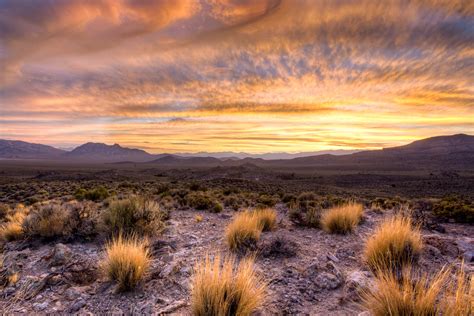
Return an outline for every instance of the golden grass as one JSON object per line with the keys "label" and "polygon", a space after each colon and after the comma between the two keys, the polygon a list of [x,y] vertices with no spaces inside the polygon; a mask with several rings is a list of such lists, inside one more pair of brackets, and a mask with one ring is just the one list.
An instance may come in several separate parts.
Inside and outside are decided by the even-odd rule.
{"label": "golden grass", "polygon": [[455,282],[453,282],[448,286],[446,295],[444,299],[442,300],[443,304],[443,310],[442,314],[450,316],[466,316],[474,314],[474,279],[472,275],[466,276],[464,269],[464,265],[461,266],[456,276]]}
{"label": "golden grass", "polygon": [[201,215],[195,215],[195,219],[197,223],[204,221],[203,220],[203,216]]}
{"label": "golden grass", "polygon": [[345,234],[353,231],[353,230],[359,223],[362,217],[363,213],[363,206],[358,203],[350,203],[340,206],[334,207],[324,212],[321,218],[321,224],[323,229],[328,232],[332,233]]}
{"label": "golden grass", "polygon": [[2,240],[6,241],[10,241],[17,240],[22,238],[24,234],[23,226],[23,222],[26,217],[27,213],[27,208],[19,208],[12,214],[10,214],[5,217],[6,221],[0,228],[0,236]]}
{"label": "golden grass", "polygon": [[363,293],[363,302],[365,306],[374,316],[390,315],[396,316],[401,315],[412,315],[416,316],[433,315],[464,316],[472,315],[474,300],[474,280],[465,275],[463,264],[455,275],[454,280],[451,276],[452,268],[443,268],[431,278],[425,272],[421,275],[415,275],[411,267],[407,266],[401,275],[401,281],[393,272],[382,269],[376,274],[375,287],[370,291]]}
{"label": "golden grass", "polygon": [[410,218],[401,216],[395,216],[385,220],[376,230],[374,234],[368,238],[365,248],[364,256],[366,262],[372,270],[385,270],[398,271],[406,265],[417,261],[422,248],[422,241],[420,231],[418,227],[413,227]]}
{"label": "golden grass", "polygon": [[105,257],[101,263],[101,267],[109,279],[117,282],[119,291],[123,291],[130,290],[136,287],[139,282],[143,279],[150,265],[150,256],[147,247],[147,242],[135,236],[133,236],[126,238],[120,234],[106,245],[106,253]]}
{"label": "golden grass", "polygon": [[236,264],[234,257],[228,257],[222,260],[219,254],[213,260],[207,255],[204,260],[198,263],[195,268],[195,273],[192,282],[191,302],[192,314],[198,316],[217,315],[221,316],[232,315],[248,316],[257,310],[262,304],[264,300],[266,286],[262,279],[256,275],[254,268],[254,263],[252,258],[246,258]]}
{"label": "golden grass", "polygon": [[260,209],[255,211],[255,215],[263,231],[270,231],[276,228],[277,215],[275,210],[271,208],[263,208],[265,209]]}
{"label": "golden grass", "polygon": [[425,274],[414,280],[411,270],[405,269],[400,282],[395,275],[389,271],[383,270],[376,274],[375,289],[364,294],[364,306],[375,316],[388,316],[411,315],[415,316],[432,315],[439,315],[440,309],[436,302],[449,275],[449,270],[443,269],[430,280]]}
{"label": "golden grass", "polygon": [[260,238],[262,227],[257,217],[255,212],[246,211],[236,215],[231,223],[227,227],[225,233],[225,238],[228,245],[231,250],[241,252],[250,249],[255,248],[256,244]]}

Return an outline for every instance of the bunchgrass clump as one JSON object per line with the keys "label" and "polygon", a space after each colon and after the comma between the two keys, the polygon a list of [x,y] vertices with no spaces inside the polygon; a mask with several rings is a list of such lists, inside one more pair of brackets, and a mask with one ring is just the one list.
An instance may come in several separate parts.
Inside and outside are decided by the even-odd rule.
{"label": "bunchgrass clump", "polygon": [[109,279],[116,282],[118,287],[118,291],[126,291],[135,288],[144,277],[150,265],[150,256],[147,247],[147,242],[134,235],[125,239],[122,234],[120,234],[106,245],[105,253],[105,257],[101,263],[101,266],[104,272]]}
{"label": "bunchgrass clump", "polygon": [[255,213],[256,212],[246,211],[236,215],[231,223],[227,227],[225,233],[226,241],[229,247],[232,251],[243,252],[250,249],[255,249],[257,243],[260,238],[261,233],[262,229],[262,225]]}
{"label": "bunchgrass clump", "polygon": [[321,218],[321,222],[322,228],[326,231],[331,233],[344,234],[348,233],[353,231],[355,227],[359,224],[363,214],[363,206],[358,203],[350,203],[341,206],[337,206],[330,209],[324,212]]}
{"label": "bunchgrass clump", "polygon": [[400,271],[403,267],[417,262],[422,248],[422,240],[420,231],[418,227],[413,227],[410,218],[398,215],[387,219],[377,228],[375,232],[367,241],[365,248],[364,256],[366,262],[373,271],[381,270]]}
{"label": "bunchgrass clump", "polygon": [[220,254],[215,257],[212,259],[207,255],[203,261],[197,263],[192,283],[191,298],[191,304],[192,314],[196,316],[221,315],[237,315],[248,316],[255,312],[262,304],[264,300],[266,286],[262,279],[255,274],[253,258],[245,258],[237,264],[234,257],[228,257],[221,260]]}
{"label": "bunchgrass clump", "polygon": [[417,279],[413,278],[412,272],[407,268],[404,272],[401,280],[394,274],[390,271],[382,270],[377,273],[374,289],[364,294],[363,302],[366,307],[374,316],[378,316],[419,315],[438,315],[441,311],[436,304],[437,300],[448,277],[448,270],[443,270],[436,275],[430,280],[425,274]]}
{"label": "bunchgrass clump", "polygon": [[444,268],[430,278],[426,272],[418,276],[410,266],[406,266],[400,277],[381,267],[376,275],[375,286],[363,294],[363,303],[373,316],[391,315],[395,316],[402,315],[436,315],[465,316],[472,315],[473,304],[474,284],[472,279],[467,278],[462,265],[453,280],[451,276],[451,269]]}
{"label": "bunchgrass clump", "polygon": [[143,235],[149,235],[161,232],[164,227],[164,220],[168,217],[167,213],[160,208],[159,204],[152,200],[138,197],[133,197],[125,200],[112,201],[107,209],[103,212],[103,222],[106,229],[111,233],[120,233],[129,234],[131,233]]}
{"label": "bunchgrass clump", "polygon": [[442,315],[459,316],[468,316],[474,314],[474,277],[471,275],[466,275],[464,268],[464,264],[462,264],[458,272],[457,272],[455,280],[449,284],[448,284],[447,288],[446,293],[442,301]]}
{"label": "bunchgrass clump", "polygon": [[263,231],[270,231],[276,228],[277,215],[275,210],[271,208],[265,208],[263,209],[259,209],[255,211],[255,214]]}

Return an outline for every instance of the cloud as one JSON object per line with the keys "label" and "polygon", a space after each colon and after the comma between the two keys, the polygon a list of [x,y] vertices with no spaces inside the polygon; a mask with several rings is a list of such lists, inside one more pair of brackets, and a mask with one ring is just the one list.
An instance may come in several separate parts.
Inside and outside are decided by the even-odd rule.
{"label": "cloud", "polygon": [[[216,1],[212,0],[176,1],[81,0],[59,1],[7,0],[0,3],[0,59],[3,75],[0,79],[0,113],[7,129],[30,117],[66,126],[70,122],[89,122],[101,127],[97,136],[114,138],[113,142],[127,141],[136,146],[145,142],[169,143],[168,150],[211,150],[205,146],[217,146],[216,150],[225,150],[236,145],[225,138],[215,143],[215,133],[239,137],[239,145],[258,152],[258,146],[268,150],[297,150],[298,146],[311,150],[334,146],[368,147],[411,140],[418,136],[457,132],[474,133],[474,93],[472,85],[474,78],[474,4],[460,0],[372,1],[318,0]],[[79,127],[75,124],[70,124],[68,135]],[[21,129],[15,128],[15,135],[22,139]],[[200,133],[192,131],[192,126],[199,126]],[[53,141],[64,137],[54,133]],[[284,129],[285,136],[274,135]],[[83,134],[84,142],[91,135]],[[292,137],[295,144],[287,144]]]}

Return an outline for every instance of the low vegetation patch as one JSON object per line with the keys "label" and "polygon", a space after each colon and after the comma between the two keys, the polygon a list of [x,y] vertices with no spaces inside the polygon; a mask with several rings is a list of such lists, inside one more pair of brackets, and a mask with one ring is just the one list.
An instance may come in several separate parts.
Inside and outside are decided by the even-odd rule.
{"label": "low vegetation patch", "polygon": [[324,212],[321,218],[321,224],[324,230],[331,233],[345,234],[353,231],[353,230],[359,223],[362,217],[363,213],[363,205],[356,203],[350,203],[340,206],[334,207]]}
{"label": "low vegetation patch", "polygon": [[431,278],[426,273],[419,276],[414,275],[411,269],[405,269],[400,281],[391,271],[385,271],[377,274],[374,290],[364,293],[364,304],[373,316],[380,316],[391,315],[395,316],[402,315],[447,315],[466,316],[471,315],[472,309],[472,295],[474,290],[469,288],[469,282],[473,287],[472,278],[470,282],[463,271],[462,267],[455,280],[450,279],[450,269],[443,269]]}
{"label": "low vegetation patch", "polygon": [[134,197],[123,200],[112,201],[107,209],[103,212],[103,223],[109,233],[121,233],[128,234],[132,233],[144,235],[148,235],[161,232],[164,227],[164,220],[168,219],[168,214],[160,208],[159,204],[150,199],[139,197]]}
{"label": "low vegetation patch", "polygon": [[411,218],[399,215],[387,219],[377,228],[375,232],[367,241],[365,249],[365,259],[370,268],[375,271],[380,270],[400,271],[403,266],[414,263],[418,260],[422,247],[422,243],[421,234],[419,228],[412,226]]}
{"label": "low vegetation patch", "polygon": [[260,222],[257,217],[255,212],[246,211],[236,215],[231,223],[227,226],[225,234],[226,241],[228,245],[231,250],[239,252],[243,252],[249,249],[255,249],[257,243],[260,238],[262,227]]}
{"label": "low vegetation patch", "polygon": [[266,286],[262,279],[257,276],[255,272],[253,259],[248,258],[244,259],[237,264],[232,256],[222,259],[218,254],[213,260],[208,256],[201,262],[196,265],[194,277],[192,282],[191,299],[191,307],[193,315],[197,316],[220,315],[238,315],[247,316],[252,314],[263,304]]}
{"label": "low vegetation patch", "polygon": [[185,197],[189,206],[197,210],[206,210],[214,213],[218,213],[222,211],[223,207],[221,203],[215,198],[203,192],[192,192]]}
{"label": "low vegetation patch", "polygon": [[150,256],[147,247],[147,242],[135,236],[124,238],[122,234],[120,234],[106,245],[105,253],[105,257],[101,263],[101,267],[108,278],[113,281],[117,282],[118,290],[123,291],[134,289],[144,277],[150,265]]}
{"label": "low vegetation patch", "polygon": [[88,200],[97,202],[102,201],[109,197],[111,195],[110,194],[106,188],[102,186],[100,186],[93,189],[88,190],[81,188],[76,191],[74,195],[77,200]]}
{"label": "low vegetation patch", "polygon": [[432,207],[434,215],[447,220],[452,219],[457,222],[474,224],[474,202],[455,196],[451,196],[442,199],[434,203]]}
{"label": "low vegetation patch", "polygon": [[23,222],[23,228],[26,234],[33,237],[36,236],[38,237],[49,238],[64,236],[71,236],[79,224],[78,218],[74,217],[71,211],[71,209],[62,205],[54,203],[50,203],[41,205],[30,211],[30,212]]}

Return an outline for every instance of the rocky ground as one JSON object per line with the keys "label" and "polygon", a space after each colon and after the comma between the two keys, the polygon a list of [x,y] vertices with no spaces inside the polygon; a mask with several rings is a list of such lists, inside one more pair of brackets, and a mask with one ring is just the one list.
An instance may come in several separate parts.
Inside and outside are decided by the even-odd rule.
{"label": "rocky ground", "polygon": [[[58,241],[44,242],[30,240],[7,243],[3,250],[3,271],[18,271],[19,278],[15,285],[3,288],[0,293],[0,310],[8,314],[79,313],[104,314],[169,314],[186,315],[190,313],[190,284],[194,263],[206,253],[228,253],[224,240],[224,229],[236,212],[227,209],[217,214],[192,210],[173,210],[164,235],[149,242],[153,259],[151,269],[144,283],[131,293],[116,293],[114,284],[102,278],[98,264],[102,255],[104,240],[98,238],[90,242],[80,242],[62,243]],[[258,271],[268,283],[267,299],[264,306],[260,311],[260,315],[356,315],[365,311],[358,300],[358,291],[370,287],[373,277],[362,261],[363,244],[375,227],[391,211],[379,212],[366,210],[364,220],[354,233],[346,235],[331,235],[318,229],[298,227],[288,220],[286,207],[278,203],[278,226],[275,231],[263,233],[256,256],[256,264]],[[463,258],[469,273],[474,273],[474,226],[449,223],[434,231],[423,230],[425,247],[420,261],[421,271],[434,272],[447,264],[459,265]],[[198,213],[204,216],[200,223],[195,217]]]}

